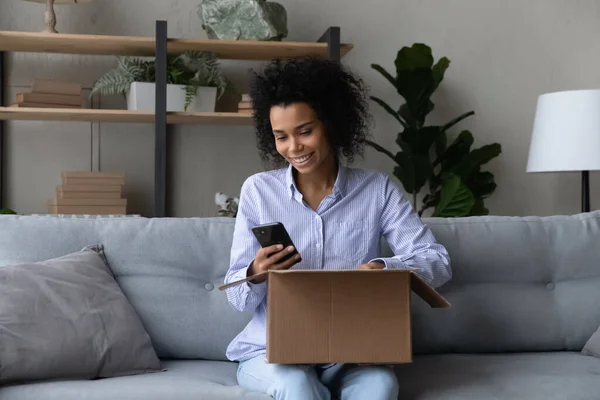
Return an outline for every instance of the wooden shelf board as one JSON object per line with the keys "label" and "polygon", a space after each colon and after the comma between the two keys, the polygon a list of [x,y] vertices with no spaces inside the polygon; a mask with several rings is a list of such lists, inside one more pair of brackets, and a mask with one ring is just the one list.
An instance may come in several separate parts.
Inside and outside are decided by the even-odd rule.
{"label": "wooden shelf board", "polygon": [[[75,54],[104,55],[155,56],[155,37],[113,36],[81,34],[49,34],[40,32],[0,31],[0,51]],[[215,52],[220,59],[256,60],[267,60],[279,57],[293,57],[309,55],[327,57],[327,44],[314,42],[267,41],[191,39],[169,39],[167,45],[167,53],[172,54],[179,54],[189,50]],[[340,53],[342,57],[352,49],[352,44],[341,44]]]}
{"label": "wooden shelf board", "polygon": [[[69,121],[92,122],[137,123],[154,123],[154,113],[124,110],[94,109],[74,109],[30,108],[0,107],[0,120],[41,121]],[[251,115],[238,113],[168,113],[167,119],[167,123],[172,124],[212,124],[235,125],[253,125],[253,120]]]}

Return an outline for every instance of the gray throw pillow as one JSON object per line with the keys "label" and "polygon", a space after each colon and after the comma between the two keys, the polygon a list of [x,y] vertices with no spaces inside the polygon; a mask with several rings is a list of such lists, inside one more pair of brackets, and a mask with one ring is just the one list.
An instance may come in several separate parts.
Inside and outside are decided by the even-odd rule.
{"label": "gray throw pillow", "polygon": [[71,254],[45,261],[0,267],[0,385],[9,383],[55,379],[94,379],[161,371],[161,364],[152,346],[151,341],[137,314],[121,290],[106,262],[102,246],[92,246]]}
{"label": "gray throw pillow", "polygon": [[594,356],[600,359],[600,326],[597,331],[591,336],[584,346],[582,350],[582,354],[590,356]]}

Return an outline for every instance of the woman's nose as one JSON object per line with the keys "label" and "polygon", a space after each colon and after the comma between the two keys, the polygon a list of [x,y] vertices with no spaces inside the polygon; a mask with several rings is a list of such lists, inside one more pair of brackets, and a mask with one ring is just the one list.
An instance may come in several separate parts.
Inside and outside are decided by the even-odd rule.
{"label": "woman's nose", "polygon": [[290,150],[295,151],[297,151],[302,150],[302,146],[301,142],[298,139],[294,138],[295,139],[291,139],[290,146]]}

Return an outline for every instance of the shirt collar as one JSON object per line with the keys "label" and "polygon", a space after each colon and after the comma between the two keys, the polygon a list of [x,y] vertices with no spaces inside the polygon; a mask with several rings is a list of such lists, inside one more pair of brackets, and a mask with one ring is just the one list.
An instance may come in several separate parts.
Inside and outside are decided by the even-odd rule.
{"label": "shirt collar", "polygon": [[[333,189],[333,194],[337,196],[338,194],[342,197],[346,196],[347,176],[347,168],[339,164],[338,165],[338,173]],[[294,181],[293,172],[293,168],[290,163],[286,172],[285,181],[289,196],[293,198],[295,193],[299,193]]]}

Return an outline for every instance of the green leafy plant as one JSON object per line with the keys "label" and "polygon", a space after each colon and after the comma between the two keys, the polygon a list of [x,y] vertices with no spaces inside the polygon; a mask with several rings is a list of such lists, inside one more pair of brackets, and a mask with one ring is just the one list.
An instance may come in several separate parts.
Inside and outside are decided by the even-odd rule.
{"label": "green leafy plant", "polygon": [[[218,59],[214,53],[208,52],[190,51],[177,56],[169,56],[167,62],[167,84],[185,85],[185,106],[186,110],[196,94],[198,88],[202,86],[217,87],[217,100],[221,97],[231,84],[221,73]],[[118,64],[116,68],[108,71],[96,81],[90,95],[97,93],[108,95],[126,93],[133,82],[144,82],[155,83],[155,61],[123,56],[117,56]]]}
{"label": "green leafy plant", "polygon": [[7,208],[4,208],[0,209],[0,215],[12,214],[16,214],[16,212],[11,209]]}
{"label": "green leafy plant", "polygon": [[413,195],[413,206],[417,211],[417,195],[427,183],[429,193],[423,197],[422,207],[418,212],[421,216],[426,209],[433,208],[432,217],[459,217],[475,215],[486,215],[490,211],[484,207],[484,199],[494,192],[496,185],[493,174],[487,171],[482,171],[482,166],[501,154],[501,145],[497,143],[487,145],[471,150],[474,139],[471,132],[464,130],[448,145],[448,134],[450,129],[469,116],[474,115],[473,111],[466,112],[443,125],[426,125],[425,120],[434,107],[431,97],[439,86],[450,63],[449,58],[443,57],[435,63],[429,46],[417,42],[410,47],[403,47],[398,51],[395,61],[396,76],[393,76],[378,64],[371,64],[372,68],[377,71],[392,84],[404,101],[397,110],[393,108],[378,97],[372,96],[370,98],[393,116],[403,129],[397,136],[396,142],[401,150],[395,154],[372,141],[366,141],[368,145],[391,158],[396,164],[393,173],[401,182],[405,190]]}

